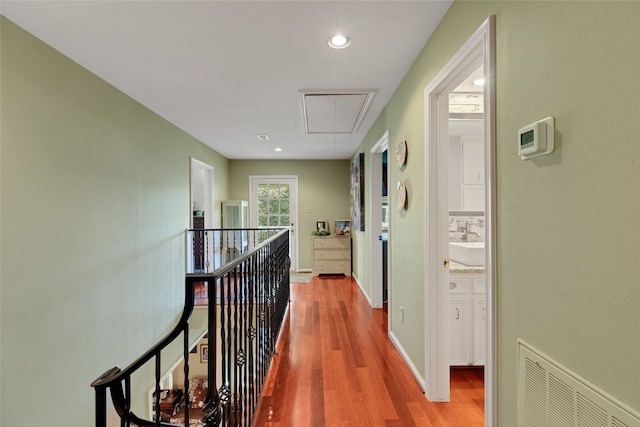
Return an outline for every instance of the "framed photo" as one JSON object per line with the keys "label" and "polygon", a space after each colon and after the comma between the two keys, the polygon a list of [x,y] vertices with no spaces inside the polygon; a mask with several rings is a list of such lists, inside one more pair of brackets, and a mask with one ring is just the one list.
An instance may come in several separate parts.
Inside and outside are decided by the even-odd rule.
{"label": "framed photo", "polygon": [[387,232],[388,228],[389,215],[388,212],[388,206],[387,204],[383,204],[382,209],[382,230]]}
{"label": "framed photo", "polygon": [[[365,183],[364,178],[364,164],[365,162],[364,153],[360,153],[355,156],[351,166],[351,192],[350,196],[351,200],[350,204],[351,218],[355,230],[360,231],[365,231],[364,225],[365,221],[365,214],[364,205],[365,201],[364,192],[364,187]],[[337,235],[337,229],[335,231]]]}
{"label": "framed photo", "polygon": [[317,221],[316,224],[316,231],[328,231],[327,228],[327,222],[325,221]]}
{"label": "framed photo", "polygon": [[200,362],[203,363],[208,362],[209,357],[208,348],[208,344],[201,344],[200,347]]}
{"label": "framed photo", "polygon": [[350,235],[351,227],[351,221],[347,219],[339,219],[334,221],[334,234],[339,236],[342,235]]}

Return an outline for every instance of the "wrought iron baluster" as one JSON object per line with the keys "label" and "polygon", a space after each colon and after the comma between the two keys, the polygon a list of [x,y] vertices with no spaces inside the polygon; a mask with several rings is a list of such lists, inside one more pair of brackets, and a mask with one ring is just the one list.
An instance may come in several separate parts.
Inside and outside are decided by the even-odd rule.
{"label": "wrought iron baluster", "polygon": [[209,236],[210,234],[208,230],[204,230],[204,254],[203,253],[204,261],[204,267],[205,267],[204,271],[207,272],[213,271],[209,269],[210,265],[209,242]]}
{"label": "wrought iron baluster", "polygon": [[124,401],[125,403],[125,414],[126,414],[124,427],[131,427],[131,377],[127,376],[125,379]]}
{"label": "wrought iron baluster", "polygon": [[228,408],[228,417],[229,425],[232,425],[233,415],[237,402],[238,391],[239,369],[238,359],[240,350],[238,344],[239,339],[238,334],[238,316],[240,296],[239,282],[242,280],[241,271],[241,263],[234,271],[234,277],[233,284],[234,288],[233,309],[233,315],[234,319],[233,328],[233,374],[232,376],[230,402]]}
{"label": "wrought iron baluster", "polygon": [[161,400],[161,390],[160,386],[161,376],[161,367],[160,350],[157,350],[155,357],[155,391],[154,395],[155,409],[156,425],[160,427],[161,416],[160,418]]}
{"label": "wrought iron baluster", "polygon": [[218,380],[217,376],[218,356],[219,353],[217,333],[217,308],[216,289],[220,287],[221,281],[220,277],[215,277],[207,283],[208,288],[214,290],[214,295],[209,295],[208,306],[208,320],[209,342],[209,358],[207,362],[208,384],[208,389],[203,410],[204,415],[202,420],[207,427],[212,426],[218,426],[222,418],[220,403],[220,399],[217,388]]}

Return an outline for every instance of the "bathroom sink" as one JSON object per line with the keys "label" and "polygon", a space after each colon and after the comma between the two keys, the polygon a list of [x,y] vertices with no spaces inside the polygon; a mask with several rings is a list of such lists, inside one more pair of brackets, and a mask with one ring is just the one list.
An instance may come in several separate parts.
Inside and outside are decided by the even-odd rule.
{"label": "bathroom sink", "polygon": [[485,251],[484,242],[449,242],[449,256],[450,260],[467,265],[484,265],[485,261]]}

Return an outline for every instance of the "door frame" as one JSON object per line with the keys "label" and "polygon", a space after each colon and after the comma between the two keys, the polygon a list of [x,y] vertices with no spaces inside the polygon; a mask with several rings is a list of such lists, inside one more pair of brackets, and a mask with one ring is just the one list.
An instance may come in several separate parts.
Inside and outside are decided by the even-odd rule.
{"label": "door frame", "polygon": [[285,180],[292,185],[290,197],[291,203],[291,207],[295,210],[293,215],[291,215],[290,238],[290,253],[291,263],[290,270],[298,272],[299,256],[298,246],[299,248],[298,234],[296,230],[298,223],[298,175],[249,175],[249,208],[250,226],[257,229],[257,216],[255,212],[257,197],[255,193],[255,185],[259,182],[267,182],[271,181],[275,182]]}
{"label": "door frame", "polygon": [[448,114],[442,114],[442,106],[438,101],[440,95],[453,90],[455,80],[475,62],[484,65],[485,83],[484,100],[485,116],[484,120],[485,144],[485,278],[486,282],[485,301],[487,309],[487,351],[485,369],[485,426],[495,426],[497,413],[497,389],[496,364],[497,360],[496,264],[496,212],[495,205],[496,183],[495,148],[495,17],[490,15],[424,90],[425,109],[425,216],[426,220],[425,241],[426,256],[425,271],[425,391],[427,398],[433,401],[450,401],[450,381],[448,356],[449,348],[447,317],[448,287],[444,280],[449,275],[442,261],[448,257],[448,238],[447,234],[448,205],[442,201],[447,201],[448,195],[446,173],[442,173],[442,167],[448,167]]}
{"label": "door frame", "polygon": [[[197,179],[194,175],[198,172],[203,172],[203,176],[202,189],[203,193],[204,229],[213,229],[215,225],[214,217],[215,213],[214,200],[214,167],[193,157],[190,157],[190,164],[189,183],[190,187],[189,210],[189,222],[190,228],[193,228],[193,210],[194,194],[197,189],[195,186]],[[207,251],[208,263],[211,266],[215,266],[215,251]],[[187,271],[194,271],[193,260],[191,256],[186,256],[187,260]],[[188,241],[188,247],[192,247],[193,241]],[[214,244],[214,247],[218,246]]]}
{"label": "door frame", "polygon": [[[382,241],[380,239],[382,232],[382,214],[381,210],[382,202],[382,190],[381,186],[374,183],[381,183],[383,178],[382,157],[382,153],[389,148],[389,130],[387,130],[370,150],[371,151],[369,170],[371,171],[370,180],[372,184],[370,207],[371,216],[370,239],[370,259],[371,295],[370,303],[372,308],[383,308],[383,297]],[[390,284],[389,269],[388,267],[387,272],[387,283]],[[389,311],[393,305],[388,304]],[[387,169],[387,177],[388,179],[389,169]],[[388,254],[388,261],[391,255]],[[390,238],[390,228],[389,230],[389,240]]]}
{"label": "door frame", "polygon": [[214,228],[214,223],[213,218],[215,210],[214,209],[214,167],[195,158],[191,157],[190,162],[190,226],[193,227],[193,215],[192,210],[194,195],[194,173],[197,171],[203,171],[204,175],[203,190],[204,194],[203,209],[205,213],[205,228],[209,229]]}

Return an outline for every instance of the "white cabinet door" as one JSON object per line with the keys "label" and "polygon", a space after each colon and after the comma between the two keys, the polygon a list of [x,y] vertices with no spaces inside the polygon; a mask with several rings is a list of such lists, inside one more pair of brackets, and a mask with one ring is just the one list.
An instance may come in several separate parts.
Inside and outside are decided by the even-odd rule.
{"label": "white cabinet door", "polygon": [[472,138],[462,138],[462,145],[462,185],[484,185],[484,143],[482,139]]}
{"label": "white cabinet door", "polygon": [[485,203],[484,196],[485,198],[484,186],[480,185],[462,185],[463,210],[472,211],[484,211],[485,207]]}
{"label": "white cabinet door", "polygon": [[486,356],[486,326],[485,293],[485,280],[482,273],[451,273],[449,280],[449,337],[450,365],[457,366],[477,365],[481,366],[485,364]]}
{"label": "white cabinet door", "polygon": [[484,172],[484,143],[482,139],[477,137],[463,137],[462,142],[462,210],[474,210],[483,211],[485,207],[484,198],[484,183],[485,179]]}
{"label": "white cabinet door", "polygon": [[486,358],[486,315],[485,302],[484,298],[474,298],[473,303],[473,365],[484,365]]}
{"label": "white cabinet door", "polygon": [[469,321],[468,317],[469,311],[469,306],[468,299],[464,298],[451,298],[449,302],[449,315],[450,365],[469,365]]}

